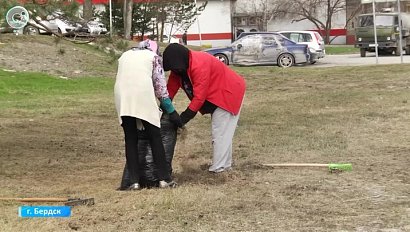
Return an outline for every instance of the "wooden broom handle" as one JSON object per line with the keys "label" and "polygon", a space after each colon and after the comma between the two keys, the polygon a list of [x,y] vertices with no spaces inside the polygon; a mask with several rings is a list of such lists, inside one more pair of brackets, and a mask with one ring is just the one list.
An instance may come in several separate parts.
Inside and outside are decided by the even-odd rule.
{"label": "wooden broom handle", "polygon": [[276,164],[262,164],[263,166],[274,167],[327,167],[330,165],[328,164],[324,164],[306,163],[278,163]]}

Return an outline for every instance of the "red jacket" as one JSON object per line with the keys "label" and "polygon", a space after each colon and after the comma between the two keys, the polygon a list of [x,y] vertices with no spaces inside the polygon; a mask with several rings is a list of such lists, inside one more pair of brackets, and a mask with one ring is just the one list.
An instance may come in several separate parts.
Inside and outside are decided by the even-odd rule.
{"label": "red jacket", "polygon": [[[245,91],[245,80],[223,63],[208,53],[195,51],[190,51],[189,58],[189,65],[187,73],[193,86],[193,94],[194,96],[189,105],[189,109],[195,112],[199,111],[206,100],[227,111],[235,115],[238,115],[242,103]],[[181,78],[175,73],[171,72],[168,81],[167,87],[171,100],[175,96],[181,86]]]}

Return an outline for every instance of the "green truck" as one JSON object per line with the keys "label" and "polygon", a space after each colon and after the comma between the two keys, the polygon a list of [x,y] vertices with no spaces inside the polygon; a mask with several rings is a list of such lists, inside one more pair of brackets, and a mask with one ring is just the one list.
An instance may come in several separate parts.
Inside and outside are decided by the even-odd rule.
{"label": "green truck", "polygon": [[410,13],[401,13],[402,31],[402,45],[400,48],[399,14],[396,12],[391,12],[381,13],[375,13],[375,20],[373,20],[373,13],[361,14],[358,17],[357,26],[355,29],[355,47],[360,48],[360,53],[361,57],[365,57],[367,52],[375,52],[375,47],[374,25],[376,25],[376,29],[378,49],[378,54],[391,54],[400,55],[403,50],[405,50],[406,54],[410,54]]}

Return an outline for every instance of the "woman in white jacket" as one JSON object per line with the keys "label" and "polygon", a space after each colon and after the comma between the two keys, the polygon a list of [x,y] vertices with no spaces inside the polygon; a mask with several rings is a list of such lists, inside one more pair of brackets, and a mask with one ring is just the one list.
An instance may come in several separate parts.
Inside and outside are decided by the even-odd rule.
{"label": "woman in white jacket", "polygon": [[166,85],[166,80],[162,66],[162,62],[161,58],[158,54],[158,45],[153,41],[147,40],[140,43],[138,47],[133,48],[123,53],[119,60],[118,68],[114,90],[115,100],[115,104],[121,126],[123,127],[125,138],[125,149],[126,161],[130,177],[131,185],[120,190],[136,190],[140,189],[139,178],[138,139],[138,135],[139,131],[144,130],[149,140],[155,164],[157,168],[157,175],[159,180],[159,187],[163,188],[176,186],[169,173],[166,164],[164,147],[161,139],[160,130],[160,119],[161,111],[157,103],[156,99],[160,100],[160,105],[163,110],[170,115],[170,119],[176,126],[181,127],[182,125],[179,115],[175,110],[169,97]]}

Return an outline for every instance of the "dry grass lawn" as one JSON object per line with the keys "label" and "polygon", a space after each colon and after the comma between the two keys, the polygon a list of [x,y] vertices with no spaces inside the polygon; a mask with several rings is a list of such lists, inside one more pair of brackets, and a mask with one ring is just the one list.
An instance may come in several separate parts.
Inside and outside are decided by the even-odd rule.
{"label": "dry grass lawn", "polygon": [[[211,158],[210,117],[197,115],[187,126],[186,136],[178,138],[174,161],[175,179],[179,184],[179,188],[167,190],[152,189],[133,192],[116,192],[125,160],[121,129],[117,122],[112,93],[113,78],[87,78],[72,80],[56,79],[37,74],[25,74],[0,72],[0,197],[95,197],[96,205],[74,207],[70,218],[60,219],[18,218],[17,210],[21,202],[0,201],[0,231],[261,231],[410,231],[410,178],[408,172],[410,161],[410,65],[381,66],[365,67],[309,68],[297,67],[283,70],[269,67],[235,68],[247,80],[247,93],[234,142],[234,170],[228,173],[210,174],[206,170]],[[330,173],[324,168],[265,168],[262,163],[353,163],[353,172]],[[189,102],[181,91],[175,100],[178,111],[182,112]]]}

